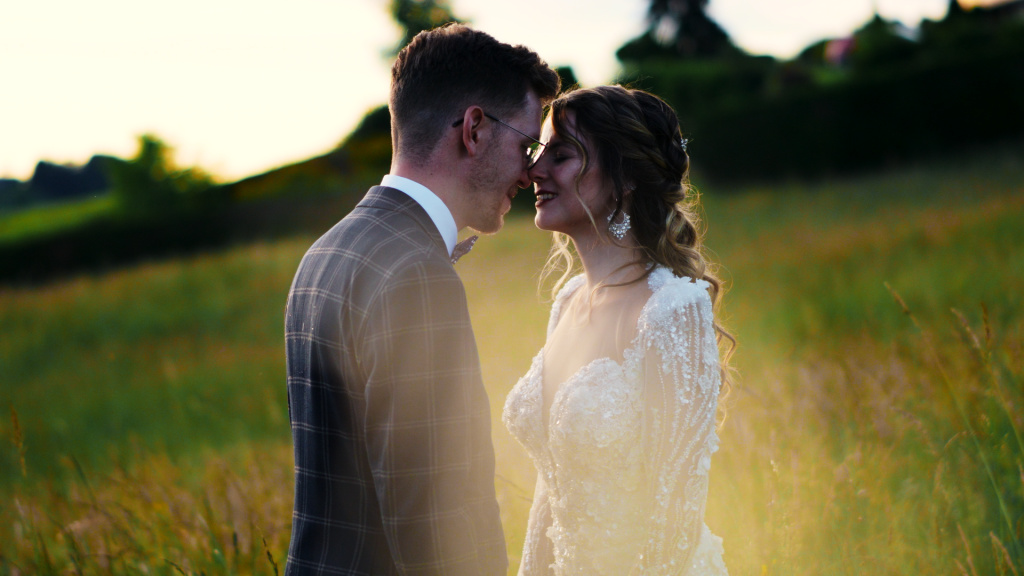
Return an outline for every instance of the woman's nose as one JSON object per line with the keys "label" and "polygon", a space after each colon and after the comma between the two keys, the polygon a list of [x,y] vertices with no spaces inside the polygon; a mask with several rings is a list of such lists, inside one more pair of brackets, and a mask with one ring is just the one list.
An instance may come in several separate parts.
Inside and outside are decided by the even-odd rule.
{"label": "woman's nose", "polygon": [[541,181],[546,178],[546,172],[541,166],[542,163],[539,158],[539,161],[530,166],[527,170],[528,179],[532,182],[537,182]]}

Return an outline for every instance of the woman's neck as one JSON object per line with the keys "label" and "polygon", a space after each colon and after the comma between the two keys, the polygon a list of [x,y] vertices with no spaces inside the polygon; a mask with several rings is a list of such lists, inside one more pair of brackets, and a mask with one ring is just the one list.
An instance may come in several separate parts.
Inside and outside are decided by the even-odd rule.
{"label": "woman's neck", "polygon": [[600,283],[609,284],[617,284],[629,282],[637,278],[645,272],[644,266],[636,264],[638,250],[631,237],[627,237],[624,242],[613,243],[610,239],[602,238],[591,228],[588,233],[571,237],[581,261],[588,286],[592,288]]}

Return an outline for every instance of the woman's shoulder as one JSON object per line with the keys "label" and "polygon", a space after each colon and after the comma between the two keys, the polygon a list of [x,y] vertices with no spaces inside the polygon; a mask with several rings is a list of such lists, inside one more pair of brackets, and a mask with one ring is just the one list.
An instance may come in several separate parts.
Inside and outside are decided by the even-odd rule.
{"label": "woman's shoulder", "polygon": [[581,286],[585,283],[585,274],[580,273],[566,281],[559,291],[555,298],[553,305],[553,308],[559,306]]}
{"label": "woman's shoulder", "polygon": [[648,323],[677,318],[679,313],[695,309],[697,312],[711,314],[712,304],[709,292],[711,285],[703,279],[695,279],[684,276],[675,276],[672,271],[664,267],[657,267],[648,277],[648,285],[652,293],[642,315]]}
{"label": "woman's shoulder", "polygon": [[573,293],[575,293],[585,282],[585,277],[582,273],[573,277],[566,282],[559,291],[554,300],[549,317],[548,334],[552,332],[560,316],[563,305]]}

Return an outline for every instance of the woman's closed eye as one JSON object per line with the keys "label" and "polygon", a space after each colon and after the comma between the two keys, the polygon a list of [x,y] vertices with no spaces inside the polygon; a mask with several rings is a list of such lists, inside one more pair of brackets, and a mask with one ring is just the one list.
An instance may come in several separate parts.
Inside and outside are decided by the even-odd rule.
{"label": "woman's closed eye", "polygon": [[557,144],[550,145],[548,153],[551,155],[553,162],[558,163],[574,158],[572,151],[567,149],[565,145]]}

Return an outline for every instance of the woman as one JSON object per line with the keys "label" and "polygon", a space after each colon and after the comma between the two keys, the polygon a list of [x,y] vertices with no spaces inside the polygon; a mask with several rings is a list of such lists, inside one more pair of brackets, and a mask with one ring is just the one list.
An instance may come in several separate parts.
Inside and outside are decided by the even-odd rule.
{"label": "woman", "polygon": [[[725,574],[721,539],[711,534],[703,522],[711,454],[716,450],[715,416],[725,363],[719,361],[718,340],[734,341],[711,317],[722,287],[704,259],[696,219],[687,198],[688,157],[675,112],[660,99],[643,91],[607,86],[567,93],[553,102],[542,133],[545,145],[529,171],[536,190],[536,226],[556,233],[547,273],[561,260],[566,270],[556,285],[546,344],[507,398],[503,422],[529,452],[539,471],[519,575],[551,574]],[[565,283],[573,264],[570,239],[585,271]]]}

